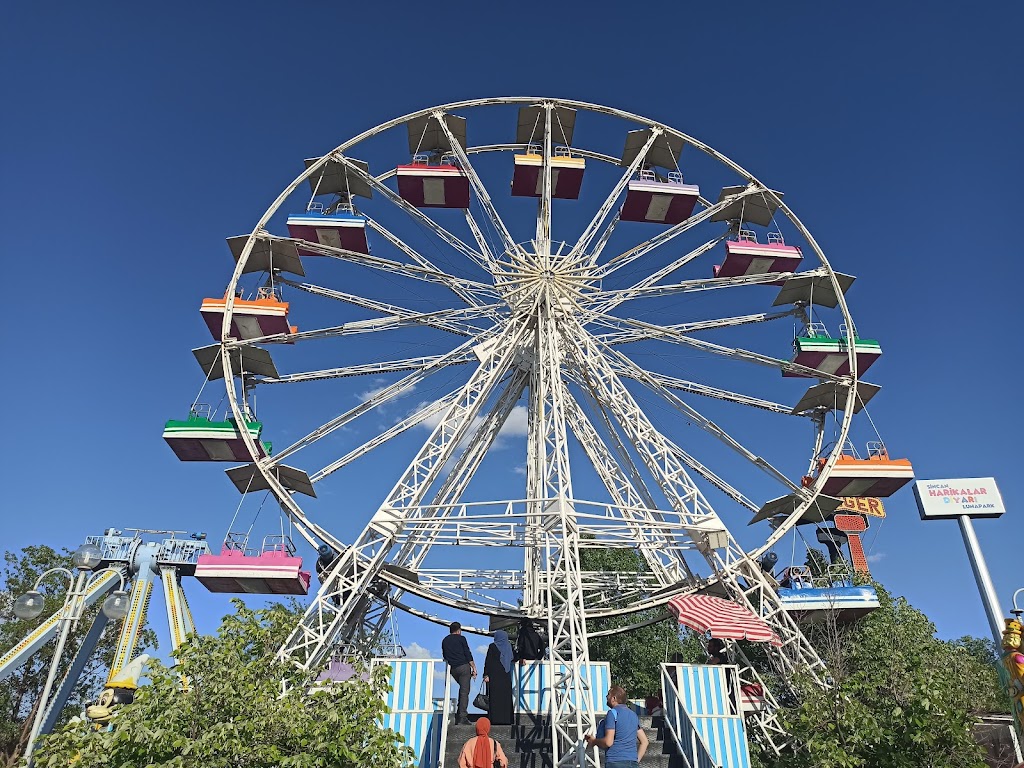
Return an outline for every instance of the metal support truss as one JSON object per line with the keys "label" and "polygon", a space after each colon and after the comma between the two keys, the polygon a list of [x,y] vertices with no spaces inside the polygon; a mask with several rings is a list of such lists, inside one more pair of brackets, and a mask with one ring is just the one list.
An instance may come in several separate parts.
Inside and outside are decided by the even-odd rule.
{"label": "metal support truss", "polygon": [[[577,342],[573,349],[577,372],[608,407],[620,427],[630,438],[671,504],[683,518],[690,516],[698,549],[714,572],[726,594],[766,620],[779,634],[781,646],[771,657],[785,683],[799,670],[822,682],[823,665],[814,648],[806,639],[782,605],[770,582],[757,563],[746,555],[690,478],[672,446],[650,421],[622,382],[598,345],[580,326],[569,331]],[[778,750],[785,741],[785,734],[774,713],[778,702],[763,713],[759,724],[765,740]],[[752,665],[741,655],[741,677],[761,679]],[[717,549],[710,547],[711,531],[723,546]],[[772,697],[766,685],[766,695]]]}
{"label": "metal support truss", "polygon": [[420,503],[478,414],[480,408],[502,376],[513,364],[527,330],[525,324],[510,324],[484,353],[486,356],[395,486],[380,506],[358,539],[337,558],[329,573],[323,577],[320,589],[298,625],[279,651],[279,657],[290,661],[303,669],[311,669],[325,659],[333,643],[350,641],[357,628],[355,620],[361,620],[373,589],[380,589],[377,580],[388,554],[404,526],[406,509]]}
{"label": "metal support truss", "polygon": [[588,730],[597,724],[592,702],[588,641],[580,560],[580,533],[575,514],[566,427],[566,402],[569,397],[562,374],[562,361],[565,346],[558,327],[565,318],[555,314],[559,296],[553,291],[544,291],[537,318],[535,377],[541,445],[537,450],[543,498],[537,502],[544,543],[542,566],[548,621],[550,698],[550,724],[552,731],[552,763],[558,766],[560,757],[573,751]]}
{"label": "metal support truss", "polygon": [[[446,522],[448,514],[454,509],[486,454],[497,440],[501,430],[523,393],[529,374],[528,370],[516,369],[505,389],[487,415],[480,420],[473,434],[468,438],[467,445],[456,461],[434,496],[433,507],[435,521],[409,532],[407,537],[391,560],[393,564],[417,573]],[[384,607],[384,611],[373,620],[363,619],[364,635],[372,645],[382,635],[390,618],[393,604],[401,600],[404,594],[401,589],[393,589]],[[479,593],[475,599],[487,601],[487,597]]]}

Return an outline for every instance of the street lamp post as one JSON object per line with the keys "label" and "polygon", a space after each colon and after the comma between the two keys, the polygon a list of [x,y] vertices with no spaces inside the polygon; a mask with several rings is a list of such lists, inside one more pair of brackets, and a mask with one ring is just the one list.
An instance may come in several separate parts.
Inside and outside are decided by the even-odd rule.
{"label": "street lamp post", "polygon": [[31,765],[31,756],[47,711],[51,692],[67,640],[81,616],[84,608],[84,599],[89,585],[96,576],[107,571],[118,573],[120,580],[120,589],[105,600],[101,609],[109,619],[122,619],[128,610],[123,573],[116,568],[109,568],[90,574],[102,560],[102,551],[93,544],[84,544],[72,554],[72,563],[78,574],[61,567],[46,570],[37,580],[34,589],[18,598],[13,606],[15,615],[23,619],[34,619],[43,612],[44,600],[40,590],[41,583],[50,574],[59,573],[69,578],[69,584],[60,618],[61,627],[43,689],[37,701],[33,722],[24,757]]}

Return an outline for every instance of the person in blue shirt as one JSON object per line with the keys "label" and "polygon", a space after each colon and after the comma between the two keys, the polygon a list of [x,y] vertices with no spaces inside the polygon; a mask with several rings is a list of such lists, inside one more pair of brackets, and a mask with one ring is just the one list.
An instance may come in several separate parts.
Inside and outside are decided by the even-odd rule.
{"label": "person in blue shirt", "polygon": [[639,719],[635,712],[626,705],[626,692],[621,686],[614,686],[608,691],[607,702],[610,708],[604,720],[599,724],[596,737],[588,734],[585,738],[589,747],[597,746],[607,750],[604,763],[605,768],[638,768],[649,744],[645,731],[640,727]]}

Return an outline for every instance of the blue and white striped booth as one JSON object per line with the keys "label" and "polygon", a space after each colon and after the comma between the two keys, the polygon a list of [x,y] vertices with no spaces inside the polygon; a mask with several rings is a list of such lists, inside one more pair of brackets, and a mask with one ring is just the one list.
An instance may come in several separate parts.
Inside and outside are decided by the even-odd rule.
{"label": "blue and white striped booth", "polygon": [[[694,751],[697,764],[703,764],[708,757],[712,762],[707,764],[727,768],[751,768],[746,731],[738,697],[738,670],[730,665],[662,664],[666,716],[684,751]],[[731,675],[733,683],[731,687],[728,681]]]}
{"label": "blue and white striped booth", "polygon": [[[551,686],[549,679],[551,672],[551,665],[546,660],[538,660],[515,666],[516,673],[513,681],[516,711],[531,714],[544,714],[549,711]],[[599,719],[607,712],[606,697],[610,684],[610,668],[608,662],[593,662],[583,669],[583,679],[589,687],[589,697],[593,711]],[[555,669],[555,677],[566,674],[568,667],[563,664],[558,664]],[[581,706],[575,693],[569,699],[577,706]]]}
{"label": "blue and white striped booth", "polygon": [[391,689],[386,695],[385,702],[389,711],[383,718],[383,726],[397,732],[414,752],[420,768],[436,768],[440,757],[441,739],[445,715],[444,702],[433,698],[435,673],[445,674],[446,666],[442,660],[402,658],[398,659],[374,659],[373,664],[387,665],[391,670],[389,681]]}

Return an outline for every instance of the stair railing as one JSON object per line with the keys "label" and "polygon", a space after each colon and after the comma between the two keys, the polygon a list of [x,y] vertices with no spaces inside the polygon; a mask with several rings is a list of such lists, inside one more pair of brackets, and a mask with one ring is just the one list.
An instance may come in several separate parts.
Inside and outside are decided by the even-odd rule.
{"label": "stair railing", "polygon": [[662,667],[662,687],[665,700],[665,722],[674,739],[680,754],[686,763],[687,768],[720,768],[717,762],[712,758],[708,747],[683,705],[673,677],[667,669]]}
{"label": "stair railing", "polygon": [[572,749],[562,756],[558,763],[558,768],[588,768],[587,755],[587,746],[584,739],[580,739],[574,745]]}
{"label": "stair railing", "polygon": [[443,664],[444,677],[445,681],[441,712],[440,741],[438,753],[437,768],[444,768],[451,707],[451,676],[448,672],[447,664]]}

